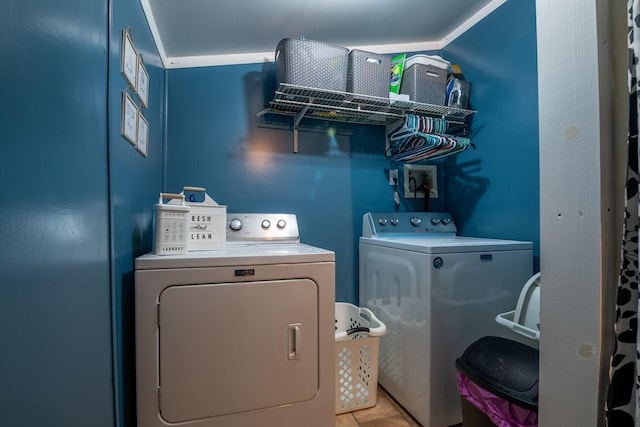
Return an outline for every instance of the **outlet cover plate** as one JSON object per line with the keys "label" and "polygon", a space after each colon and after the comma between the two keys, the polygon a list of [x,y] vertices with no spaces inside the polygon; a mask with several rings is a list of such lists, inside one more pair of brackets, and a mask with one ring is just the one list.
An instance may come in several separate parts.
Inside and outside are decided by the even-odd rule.
{"label": "outlet cover plate", "polygon": [[430,198],[438,198],[437,167],[436,165],[423,165],[405,164],[403,168],[404,170],[404,197],[408,199],[411,198],[424,198],[425,196],[424,191],[417,191],[426,181],[430,186]]}
{"label": "outlet cover plate", "polygon": [[[396,185],[396,181],[397,181],[399,177],[398,174],[398,170],[396,169],[390,169],[389,172],[389,185],[393,186]],[[395,177],[395,181],[394,179]]]}

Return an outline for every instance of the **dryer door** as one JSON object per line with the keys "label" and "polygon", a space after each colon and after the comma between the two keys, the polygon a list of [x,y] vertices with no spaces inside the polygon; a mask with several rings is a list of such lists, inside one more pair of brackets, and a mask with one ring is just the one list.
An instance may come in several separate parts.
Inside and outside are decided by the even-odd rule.
{"label": "dryer door", "polygon": [[159,304],[159,399],[162,418],[167,422],[174,423],[222,416],[235,413],[307,401],[313,399],[318,389],[318,291],[316,283],[308,279],[257,282],[172,286],[162,292]]}

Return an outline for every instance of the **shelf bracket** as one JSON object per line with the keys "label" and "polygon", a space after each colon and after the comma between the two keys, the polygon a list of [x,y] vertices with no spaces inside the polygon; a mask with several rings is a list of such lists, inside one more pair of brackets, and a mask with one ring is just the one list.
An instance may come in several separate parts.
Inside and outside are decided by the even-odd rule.
{"label": "shelf bracket", "polygon": [[294,118],[293,127],[293,131],[294,143],[293,152],[296,153],[298,152],[298,126],[301,120],[304,116],[309,108],[309,105],[305,105],[301,110]]}

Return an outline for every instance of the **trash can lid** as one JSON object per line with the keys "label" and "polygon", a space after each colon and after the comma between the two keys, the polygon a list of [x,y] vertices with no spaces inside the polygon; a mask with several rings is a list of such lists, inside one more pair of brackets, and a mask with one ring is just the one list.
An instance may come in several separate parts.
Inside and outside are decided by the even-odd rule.
{"label": "trash can lid", "polygon": [[490,392],[509,401],[528,409],[538,410],[539,353],[537,349],[518,342],[500,337],[486,336],[472,343],[456,361],[456,366],[465,376]]}

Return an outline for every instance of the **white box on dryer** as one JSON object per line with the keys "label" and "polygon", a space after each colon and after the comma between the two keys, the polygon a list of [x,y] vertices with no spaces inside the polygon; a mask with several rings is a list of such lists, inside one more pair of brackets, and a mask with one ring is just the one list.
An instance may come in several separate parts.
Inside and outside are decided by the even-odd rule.
{"label": "white box on dryer", "polygon": [[[226,238],[226,215],[227,207],[216,202],[207,194],[205,188],[197,187],[184,187],[180,194],[185,195],[185,204],[189,207],[189,211],[187,219],[187,251],[219,250],[225,248]],[[199,192],[203,195],[202,201],[198,201],[199,197],[195,197]]]}

